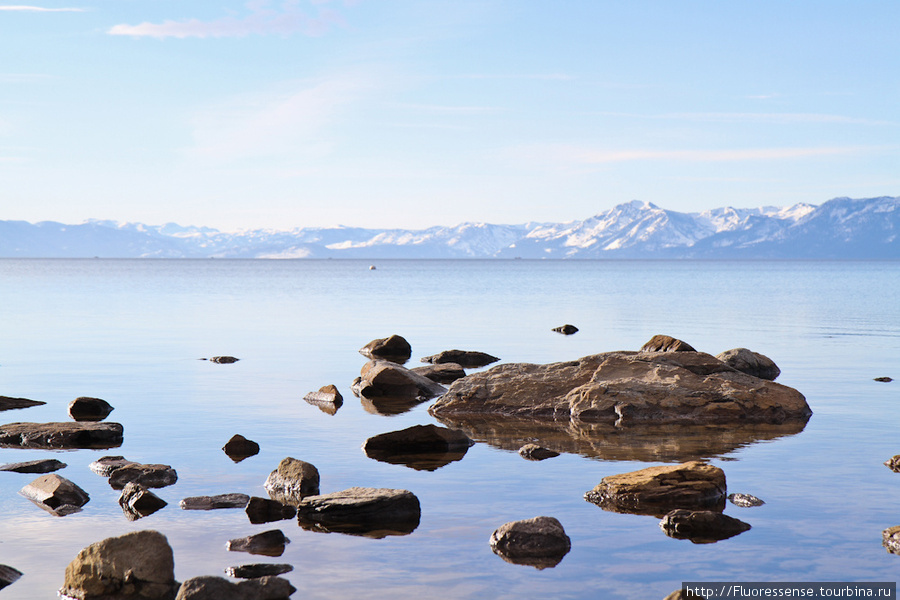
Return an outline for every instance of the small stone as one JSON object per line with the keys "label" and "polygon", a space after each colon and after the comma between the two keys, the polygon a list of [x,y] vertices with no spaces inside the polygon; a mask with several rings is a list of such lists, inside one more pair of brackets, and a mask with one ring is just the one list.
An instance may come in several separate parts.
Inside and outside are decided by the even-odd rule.
{"label": "small stone", "polygon": [[281,461],[276,469],[267,477],[264,487],[272,499],[282,503],[295,505],[306,496],[317,495],[319,491],[319,473],[314,465],[291,457],[287,457]]}
{"label": "small stone", "polygon": [[257,455],[260,450],[260,446],[255,442],[246,438],[239,434],[235,434],[229,440],[222,449],[236,464],[251,456]]}
{"label": "small stone", "polygon": [[127,460],[122,456],[106,456],[90,463],[89,468],[98,475],[105,477],[109,477],[113,471],[121,467],[136,464],[134,461]]}
{"label": "small stone", "polygon": [[681,340],[665,335],[655,335],[641,348],[640,352],[679,352],[684,351],[697,352],[692,346]]}
{"label": "small stone", "polygon": [[890,377],[885,376],[883,377],[878,377],[874,379],[874,381],[879,382],[884,382],[886,383],[891,382],[894,380]]}
{"label": "small stone", "polygon": [[893,526],[883,531],[883,545],[889,553],[900,555],[900,525],[896,526]]}
{"label": "small stone", "polygon": [[526,444],[518,450],[519,455],[528,460],[539,461],[559,456],[559,453],[542,447],[536,444]]}
{"label": "small stone", "polygon": [[245,579],[252,579],[269,576],[275,576],[293,571],[294,567],[288,564],[255,563],[245,565],[228,567],[225,570],[226,575],[236,578]]}
{"label": "small stone", "polygon": [[0,590],[10,585],[19,579],[23,575],[20,571],[6,565],[0,564]]}
{"label": "small stone", "polygon": [[571,335],[579,331],[578,328],[573,325],[569,324],[565,324],[565,325],[553,328],[552,331],[560,333],[566,335]]}
{"label": "small stone", "polygon": [[774,381],[780,374],[780,369],[771,359],[764,355],[757,353],[745,348],[736,348],[719,354],[715,357],[735,369],[744,373],[763,379]]}
{"label": "small stone", "polygon": [[142,485],[131,482],[124,487],[118,501],[128,519],[132,521],[151,515],[166,506],[166,502],[157,496]]}
{"label": "small stone", "polygon": [[670,537],[678,539],[688,539],[695,543],[711,543],[735,536],[752,528],[749,524],[719,512],[715,511],[695,511],[683,509],[675,509],[666,514],[659,524],[661,529]]}
{"label": "small stone", "polygon": [[764,501],[750,494],[738,493],[732,493],[727,496],[727,499],[733,504],[742,507],[756,507],[764,505]]}
{"label": "small stone", "polygon": [[109,484],[113,489],[122,490],[128,482],[135,482],[149,488],[159,488],[169,486],[177,482],[177,473],[171,466],[162,464],[144,464],[134,463],[113,470],[109,477]]}
{"label": "small stone", "polygon": [[180,501],[180,507],[185,510],[210,510],[221,509],[244,508],[247,506],[250,500],[250,496],[239,493],[230,493],[220,495],[191,497],[185,498]]}
{"label": "small stone", "polygon": [[541,569],[555,567],[570,550],[571,542],[560,522],[552,517],[540,516],[531,519],[506,523],[491,534],[490,545],[493,551],[507,561],[516,564],[526,565]]}
{"label": "small stone", "polygon": [[21,489],[19,493],[24,496],[43,509],[57,516],[63,516],[77,512],[89,501],[89,495],[74,483],[56,474],[47,474],[36,479]]}
{"label": "small stone", "polygon": [[284,553],[285,545],[291,541],[285,536],[282,531],[276,529],[245,537],[229,540],[226,545],[226,550],[233,551],[245,552],[258,555],[273,556],[280,556]]}
{"label": "small stone", "polygon": [[90,397],[79,397],[68,404],[68,414],[73,420],[81,422],[95,422],[104,420],[114,409],[109,403],[102,399]]}
{"label": "small stone", "polygon": [[251,497],[246,507],[246,513],[249,519],[252,524],[258,524],[283,520],[293,518],[296,514],[296,507],[283,504],[275,500],[258,497]]}
{"label": "small stone", "polygon": [[11,463],[0,466],[0,471],[16,472],[21,473],[48,473],[59,470],[66,467],[67,464],[55,459],[39,459],[30,461],[15,463]]}
{"label": "small stone", "polygon": [[500,360],[499,358],[483,352],[477,351],[467,351],[456,349],[451,349],[440,352],[434,355],[423,357],[420,362],[436,364],[447,363],[454,363],[459,365],[464,368],[480,368]]}
{"label": "small stone", "polygon": [[231,364],[239,361],[240,359],[236,358],[232,356],[214,356],[209,359],[209,361],[214,363],[221,364]]}
{"label": "small stone", "polygon": [[327,385],[320,388],[318,391],[309,393],[304,396],[305,401],[317,407],[327,414],[334,415],[343,404],[343,398],[335,385]]}

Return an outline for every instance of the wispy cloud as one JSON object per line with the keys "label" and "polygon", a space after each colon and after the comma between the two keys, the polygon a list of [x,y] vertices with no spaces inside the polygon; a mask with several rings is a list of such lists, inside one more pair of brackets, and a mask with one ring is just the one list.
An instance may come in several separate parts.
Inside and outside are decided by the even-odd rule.
{"label": "wispy cloud", "polygon": [[[247,4],[248,14],[242,17],[229,16],[209,21],[194,19],[182,21],[165,21],[161,23],[153,23],[145,22],[137,25],[119,24],[108,30],[107,34],[141,37],[166,38],[197,38],[242,37],[253,35],[287,35],[298,33],[310,36],[319,36],[324,34],[335,25],[344,25],[344,19],[338,12],[323,6],[318,6],[308,12],[298,7],[299,2],[294,0],[285,2],[280,9],[268,8],[268,2],[258,1]],[[309,0],[312,5],[323,5],[322,0]]]}
{"label": "wispy cloud", "polygon": [[79,8],[50,8],[26,5],[0,5],[0,11],[36,12],[85,12],[87,9]]}
{"label": "wispy cloud", "polygon": [[894,122],[829,114],[813,113],[730,113],[724,112],[647,114],[612,112],[596,113],[607,116],[640,119],[732,123],[757,123],[780,124],[847,124],[870,125],[897,125]]}

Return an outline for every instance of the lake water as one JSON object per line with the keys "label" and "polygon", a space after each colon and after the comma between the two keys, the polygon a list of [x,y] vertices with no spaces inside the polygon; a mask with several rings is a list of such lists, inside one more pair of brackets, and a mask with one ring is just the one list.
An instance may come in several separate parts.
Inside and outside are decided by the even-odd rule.
{"label": "lake water", "polygon": [[[0,395],[45,400],[44,406],[0,413],[1,421],[67,421],[67,403],[79,396],[102,397],[116,408],[108,420],[124,424],[124,444],[116,450],[47,451],[0,448],[0,464],[52,456],[69,465],[58,473],[83,487],[92,498],[80,513],[54,518],[17,493],[37,475],[0,473],[0,561],[25,573],[1,594],[6,599],[54,598],[65,569],[81,548],[100,539],[142,529],[162,531],[174,549],[177,579],[222,574],[225,567],[256,562],[290,563],[297,598],[554,598],[661,599],[686,581],[897,581],[900,559],[881,547],[881,530],[900,523],[900,476],[881,464],[900,451],[900,381],[879,384],[874,377],[900,375],[900,262],[378,261],[374,271],[364,261],[18,260],[0,260]],[[368,459],[360,447],[369,436],[432,422],[426,402],[397,415],[382,415],[353,396],[349,388],[366,359],[356,352],[368,341],[397,333],[413,345],[413,360],[450,348],[486,351],[508,362],[556,362],[605,351],[639,349],[653,334],[669,334],[711,354],[743,346],[772,357],[783,371],[778,381],[804,393],[814,413],[802,432],[701,445],[703,456],[726,471],[729,492],[751,493],[767,501],[761,508],[726,507],[726,513],[752,524],[752,530],[715,544],[698,544],[666,537],[654,517],[605,512],[582,497],[604,477],[678,459],[677,452],[637,451],[594,439],[546,462],[527,462],[513,450],[527,433],[512,431],[502,440],[480,436],[462,459],[430,472]],[[322,494],[356,486],[408,489],[422,504],[422,520],[413,534],[380,539],[305,531],[293,520],[252,526],[242,510],[184,511],[177,506],[183,497],[234,492],[266,497],[265,478],[286,455],[313,463],[320,471]],[[139,521],[127,521],[108,482],[90,471],[88,463],[110,453],[140,462],[170,464],[178,471],[178,484],[154,491],[170,505]],[[502,523],[542,515],[559,518],[573,545],[558,566],[541,570],[506,562],[491,552],[488,537]],[[275,559],[225,551],[226,540],[279,527],[293,542]],[[302,400],[304,394],[335,383],[346,400],[333,416]],[[261,453],[235,464],[220,449],[235,432],[260,443]],[[228,354],[242,359],[230,366],[197,359]],[[570,337],[550,331],[567,322],[581,329]],[[678,436],[670,433],[658,446],[678,448]]]}

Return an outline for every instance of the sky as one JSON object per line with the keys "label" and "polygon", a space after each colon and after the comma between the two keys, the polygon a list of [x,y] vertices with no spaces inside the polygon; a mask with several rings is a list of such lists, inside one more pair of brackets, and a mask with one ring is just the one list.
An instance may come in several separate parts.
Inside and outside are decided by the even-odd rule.
{"label": "sky", "polygon": [[696,212],[718,207],[788,206],[800,202],[820,204],[834,197],[900,196],[900,2],[893,0],[303,0],[42,0],[35,5],[0,2],[0,220],[82,222],[88,219],[208,226],[224,230],[342,226],[420,228],[473,221],[500,224],[584,219],[630,200],[648,201],[673,211]]}

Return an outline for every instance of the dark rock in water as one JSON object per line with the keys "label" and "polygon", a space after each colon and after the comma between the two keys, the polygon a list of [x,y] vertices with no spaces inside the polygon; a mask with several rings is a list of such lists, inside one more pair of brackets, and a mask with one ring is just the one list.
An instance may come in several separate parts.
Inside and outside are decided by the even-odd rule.
{"label": "dark rock in water", "polygon": [[719,512],[713,511],[696,511],[681,509],[675,509],[666,514],[660,523],[660,527],[667,536],[679,539],[688,539],[695,543],[712,543],[733,537],[752,528],[749,524]]}
{"label": "dark rock in water", "polygon": [[252,524],[258,524],[283,520],[293,518],[296,514],[296,507],[283,504],[275,500],[258,497],[251,497],[246,507],[246,513],[249,519]]}
{"label": "dark rock in water", "polygon": [[305,401],[318,407],[324,412],[328,414],[334,415],[343,403],[343,398],[335,385],[325,385],[316,392],[310,392],[303,397]]}
{"label": "dark rock in water", "polygon": [[46,402],[20,398],[0,396],[0,411],[2,411],[25,408],[34,406],[45,405]]}
{"label": "dark rock in water", "polygon": [[571,543],[560,522],[552,517],[540,516],[531,519],[506,523],[491,534],[490,545],[494,552],[510,563],[532,566],[538,569],[555,567],[570,550]]}
{"label": "dark rock in water", "polygon": [[186,580],[181,586],[175,600],[287,600],[296,590],[287,579],[276,577],[265,577],[234,583],[220,577],[210,576],[201,576]]}
{"label": "dark rock in water", "polygon": [[258,454],[260,450],[259,444],[239,434],[235,434],[229,440],[222,449],[236,464],[251,456]]}
{"label": "dark rock in water", "polygon": [[410,344],[402,337],[398,335],[391,335],[390,337],[373,340],[358,351],[369,359],[383,359],[399,363],[404,363],[410,358],[412,350]]}
{"label": "dark rock in water", "polygon": [[553,328],[552,331],[560,333],[566,335],[571,335],[579,331],[578,328],[573,325],[569,324],[565,324],[565,325]]}
{"label": "dark rock in water", "polygon": [[104,477],[109,477],[113,471],[119,468],[130,465],[139,464],[132,461],[128,460],[121,456],[106,456],[90,463],[89,468],[95,473]]}
{"label": "dark rock in water", "polygon": [[0,590],[1,590],[18,580],[23,575],[20,571],[6,565],[0,564]]}
{"label": "dark rock in water", "polygon": [[684,464],[652,467],[632,472],[604,477],[596,487],[585,494],[585,499],[611,512],[654,515],[661,517],[674,508],[723,510],[727,483],[724,472],[717,467],[697,461],[693,461]]}
{"label": "dark rock in water", "polygon": [[697,352],[692,346],[681,340],[665,335],[655,335],[641,348],[641,352],[679,352],[684,351]]}
{"label": "dark rock in water", "polygon": [[150,488],[159,488],[169,486],[177,482],[177,473],[171,466],[162,464],[144,464],[134,463],[114,470],[109,477],[109,484],[114,489],[121,490],[129,483],[134,482]]}
{"label": "dark rock in water", "polygon": [[55,474],[46,474],[36,479],[21,489],[19,493],[24,496],[43,509],[57,516],[63,516],[79,511],[89,500],[89,496],[85,491],[69,480]]}
{"label": "dark rock in water", "polygon": [[118,502],[126,516],[129,520],[133,521],[151,515],[164,507],[168,504],[141,484],[131,482],[125,485],[119,498]]}
{"label": "dark rock in water", "polygon": [[874,379],[874,381],[879,382],[891,382],[894,380],[890,377],[885,377],[887,376],[883,377],[878,377]]}
{"label": "dark rock in water", "polygon": [[539,461],[559,456],[559,453],[542,447],[536,444],[526,444],[518,450],[519,455],[528,460]]}
{"label": "dark rock in water", "polygon": [[157,531],[145,530],[103,540],[84,548],[66,568],[63,588],[59,591],[61,595],[87,600],[100,600],[132,598],[144,600],[173,600],[179,587],[174,577],[174,562],[172,550],[165,537]]}
{"label": "dark rock in water", "polygon": [[466,375],[464,368],[460,365],[456,363],[439,363],[436,364],[412,368],[411,371],[423,376],[439,384],[447,384],[462,378]]}
{"label": "dark rock in water", "polygon": [[79,422],[90,422],[103,421],[114,409],[109,403],[102,399],[89,397],[79,397],[69,403],[68,408],[68,413],[71,418]]}
{"label": "dark rock in water", "polygon": [[232,356],[214,356],[209,359],[209,361],[214,363],[221,364],[230,364],[238,362],[240,359],[236,358]]}
{"label": "dark rock in water", "polygon": [[883,533],[883,545],[889,553],[900,555],[900,525],[896,525],[884,530]]}
{"label": "dark rock in water", "polygon": [[245,508],[248,504],[250,500],[250,496],[240,493],[230,493],[220,495],[191,497],[185,498],[180,501],[180,507],[185,510],[211,510],[220,509]]}
{"label": "dark rock in water", "polygon": [[384,360],[371,360],[361,368],[361,380],[359,386],[359,395],[368,399],[382,398],[419,399],[428,399],[442,394],[447,391],[444,387],[422,375],[395,363]]}
{"label": "dark rock in water", "polygon": [[421,362],[436,364],[445,363],[455,363],[465,368],[479,368],[500,360],[500,359],[484,352],[474,351],[466,351],[455,349],[440,352],[436,354],[422,358]]}
{"label": "dark rock in water", "polygon": [[421,515],[420,502],[414,494],[406,490],[354,487],[338,492],[305,498],[297,507],[298,521],[302,528],[313,531],[342,533],[377,538],[381,538],[391,535],[407,535],[418,527]]}
{"label": "dark rock in water", "polygon": [[738,493],[732,493],[727,496],[727,499],[733,504],[740,507],[756,507],[764,505],[764,501],[750,494]]}
{"label": "dark rock in water", "polygon": [[66,467],[67,464],[55,459],[39,459],[30,461],[0,465],[0,471],[16,472],[21,473],[48,473],[59,470]]}
{"label": "dark rock in water", "polygon": [[726,364],[744,373],[763,379],[774,381],[780,374],[780,370],[773,360],[764,355],[757,353],[745,348],[737,348],[720,353],[715,357]]}
{"label": "dark rock in water", "polygon": [[101,449],[117,447],[123,443],[123,428],[121,424],[107,422],[93,423],[63,422],[61,423],[12,423],[0,426],[0,447],[14,447],[44,449]]}
{"label": "dark rock in water", "polygon": [[315,466],[310,463],[290,457],[286,457],[281,461],[276,469],[269,474],[264,485],[271,498],[284,504],[296,505],[305,497],[319,494],[319,473]]}
{"label": "dark rock in water", "polygon": [[402,430],[381,434],[367,439],[363,446],[363,450],[369,458],[393,464],[402,464],[418,470],[426,470],[431,471],[462,458],[473,443],[465,434],[460,431],[431,425],[419,425]]}
{"label": "dark rock in water", "polygon": [[275,576],[293,571],[294,567],[289,564],[257,563],[225,568],[225,574],[231,577],[243,579],[252,579],[269,576]]}
{"label": "dark rock in water", "polygon": [[279,530],[271,530],[261,533],[240,538],[229,540],[226,545],[226,550],[233,551],[245,552],[258,555],[273,556],[280,556],[284,553],[285,545],[291,541]]}

